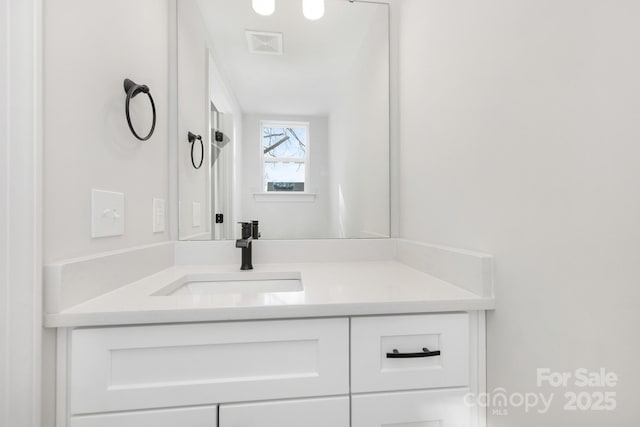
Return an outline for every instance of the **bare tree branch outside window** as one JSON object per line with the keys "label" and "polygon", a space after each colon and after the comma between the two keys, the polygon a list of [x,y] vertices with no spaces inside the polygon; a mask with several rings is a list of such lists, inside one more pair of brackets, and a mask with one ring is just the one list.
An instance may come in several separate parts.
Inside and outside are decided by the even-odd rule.
{"label": "bare tree branch outside window", "polygon": [[265,191],[304,191],[307,153],[308,124],[298,127],[285,124],[281,126],[263,126],[262,130],[264,165],[264,175]]}

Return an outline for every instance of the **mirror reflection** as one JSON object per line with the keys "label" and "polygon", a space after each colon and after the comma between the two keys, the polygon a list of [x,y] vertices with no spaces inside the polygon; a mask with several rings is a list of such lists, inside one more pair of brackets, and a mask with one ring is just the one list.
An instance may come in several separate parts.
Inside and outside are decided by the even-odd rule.
{"label": "mirror reflection", "polygon": [[[272,7],[260,1],[198,0],[178,0],[178,20],[179,232],[181,240],[236,239],[239,233],[238,221],[259,220],[262,239],[357,238],[389,237],[389,12],[387,4],[338,0],[320,0],[313,9],[303,10],[303,0],[275,0]],[[197,138],[188,138],[189,131]]]}

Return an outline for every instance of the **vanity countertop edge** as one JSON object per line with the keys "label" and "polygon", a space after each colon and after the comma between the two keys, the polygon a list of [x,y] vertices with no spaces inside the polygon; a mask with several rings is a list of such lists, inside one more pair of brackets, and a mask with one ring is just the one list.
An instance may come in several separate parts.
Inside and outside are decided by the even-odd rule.
{"label": "vanity countertop edge", "polygon": [[[140,248],[138,253],[124,251],[47,266],[45,270],[45,304],[44,327],[56,328],[230,321],[407,314],[491,310],[496,307],[493,292],[493,259],[488,255],[403,240],[387,239],[388,242],[371,243],[379,247],[368,255],[372,260],[357,259],[340,261],[324,256],[317,262],[273,263],[255,264],[255,272],[300,272],[304,288],[304,292],[251,294],[162,296],[154,295],[180,277],[191,274],[237,272],[238,266],[234,264],[179,265],[167,259],[156,265],[163,268],[149,275],[147,270],[138,272],[140,277],[128,282],[125,274],[119,279],[126,282],[110,288],[92,289],[95,295],[86,292],[84,300],[74,300],[65,307],[60,303],[72,289],[91,289],[91,273],[109,268],[110,257],[118,263],[150,253],[157,257],[158,253],[176,250],[171,243]],[[83,275],[74,270],[64,272],[71,267],[81,270]],[[86,283],[72,281],[83,276]],[[328,246],[341,244],[323,242]],[[354,245],[367,245],[362,241]]]}

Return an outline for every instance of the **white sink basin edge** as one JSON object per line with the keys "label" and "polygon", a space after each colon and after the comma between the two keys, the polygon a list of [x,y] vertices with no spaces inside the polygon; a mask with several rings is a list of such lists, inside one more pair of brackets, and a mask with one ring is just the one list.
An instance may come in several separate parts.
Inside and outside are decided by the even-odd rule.
{"label": "white sink basin edge", "polygon": [[289,292],[300,292],[304,290],[300,272],[257,272],[250,271],[246,272],[213,273],[191,274],[185,275],[156,292],[151,296],[209,295],[236,294],[255,294]]}

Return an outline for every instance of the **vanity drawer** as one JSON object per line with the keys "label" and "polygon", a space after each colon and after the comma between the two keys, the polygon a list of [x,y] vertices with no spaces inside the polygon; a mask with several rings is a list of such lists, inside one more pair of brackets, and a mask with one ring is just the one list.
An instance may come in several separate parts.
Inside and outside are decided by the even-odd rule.
{"label": "vanity drawer", "polygon": [[348,365],[348,319],[312,319],[302,320],[246,322],[81,329],[73,330],[71,338],[70,399],[71,413],[77,414],[270,399],[347,394],[349,390]]}
{"label": "vanity drawer", "polygon": [[145,411],[128,412],[74,417],[70,419],[69,427],[141,427],[145,426],[162,427],[216,427],[217,423],[217,406],[207,406],[209,407],[183,408],[165,410]]}
{"label": "vanity drawer", "polygon": [[469,384],[469,317],[467,313],[373,317],[354,318],[351,324],[351,385],[353,393],[382,391],[465,386]]}

